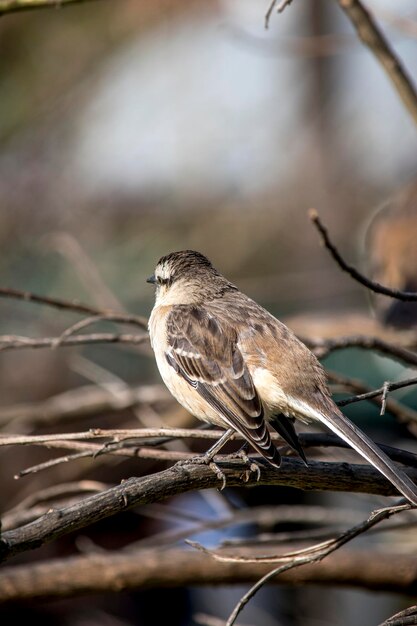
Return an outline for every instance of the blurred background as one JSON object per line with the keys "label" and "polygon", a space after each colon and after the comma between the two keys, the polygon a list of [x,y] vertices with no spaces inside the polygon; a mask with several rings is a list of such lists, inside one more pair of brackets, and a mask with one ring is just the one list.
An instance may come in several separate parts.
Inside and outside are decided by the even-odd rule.
{"label": "blurred background", "polygon": [[[0,285],[148,316],[153,303],[153,289],[145,283],[160,256],[172,250],[190,248],[204,252],[221,272],[305,337],[382,332],[378,324],[410,329],[415,323],[414,313],[385,312],[388,305],[370,302],[367,292],[342,273],[323,250],[306,212],[316,207],[344,256],[376,279],[399,288],[416,290],[417,260],[406,254],[412,279],[401,280],[400,271],[380,273],[385,262],[372,252],[375,231],[368,229],[377,209],[396,197],[412,221],[417,211],[417,137],[414,124],[375,58],[360,44],[346,16],[333,1],[295,2],[263,28],[267,4],[248,0],[179,1],[105,0],[65,8],[7,15],[0,20]],[[0,361],[0,420],[5,431],[35,433],[59,429],[139,425],[133,410],[99,414],[81,422],[58,424],[26,419],[9,408],[38,402],[81,386],[159,384],[156,368],[146,346],[142,350],[109,346],[4,352]],[[268,616],[246,616],[249,624],[359,624],[354,607],[371,606],[371,616],[387,617],[394,600],[356,592],[354,603],[348,593],[334,596],[317,600],[310,591],[277,592],[274,588]],[[159,624],[152,594],[97,600],[96,607],[81,600],[36,607],[44,624]],[[371,0],[367,4],[410,73],[417,78],[417,12],[414,0]],[[0,303],[0,333],[35,337],[57,336],[80,316],[6,299]],[[48,457],[44,450],[9,451],[0,456],[3,495],[10,506],[39,486],[92,474],[92,461],[29,477],[17,492],[12,476],[23,467]],[[326,365],[376,386],[408,375],[401,365],[351,349],[328,358]],[[193,624],[191,614],[212,601],[207,593],[180,591],[165,592],[173,608],[170,624]],[[366,427],[395,443],[408,435],[389,415],[376,421],[378,409],[363,404],[350,410]],[[131,461],[99,467],[100,479],[115,481],[153,469],[153,464]],[[150,522],[136,513],[123,515],[127,537],[150,533]],[[227,589],[216,595],[217,610],[223,597],[226,614],[241,591]],[[111,548],[114,520],[104,523],[93,532]],[[65,554],[77,549],[74,537],[53,548]],[[187,424],[188,417],[171,406],[177,424]],[[21,607],[2,615],[13,619],[27,610]],[[411,391],[401,395],[411,407],[416,403]],[[260,490],[265,501],[274,501],[276,494]],[[416,251],[412,235],[409,250]]]}

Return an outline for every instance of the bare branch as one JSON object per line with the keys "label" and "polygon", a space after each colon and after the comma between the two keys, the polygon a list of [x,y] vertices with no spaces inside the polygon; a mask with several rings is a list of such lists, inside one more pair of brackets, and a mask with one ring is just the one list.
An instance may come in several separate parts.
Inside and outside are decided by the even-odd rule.
{"label": "bare branch", "polygon": [[[20,471],[15,475],[15,479],[45,470],[60,464],[88,457],[94,458],[106,454],[126,456],[163,461],[176,462],[191,459],[195,454],[185,449],[179,451],[170,449],[166,450],[155,449],[153,446],[175,439],[191,438],[204,439],[219,439],[223,431],[192,429],[149,429],[108,430],[92,429],[87,432],[33,436],[11,435],[0,436],[0,446],[21,445],[40,445],[49,448],[68,449],[76,452],[48,460]],[[351,448],[348,444],[335,435],[320,433],[301,433],[298,437],[303,448],[320,447],[332,447]],[[410,467],[417,467],[417,457],[411,453],[403,450],[382,444],[377,445],[392,459]],[[280,436],[271,432],[272,440],[282,443]],[[229,455],[219,455],[218,459],[230,460]],[[93,439],[106,439],[106,442],[92,442]],[[286,445],[280,452],[286,455]],[[236,433],[236,439],[241,437]]]}
{"label": "bare branch", "polygon": [[417,125],[417,93],[411,78],[370,13],[359,0],[338,0],[338,3],[350,20],[359,38],[373,53],[385,71],[406,108]]}
{"label": "bare branch", "polygon": [[[121,590],[204,585],[222,585],[241,584],[257,580],[267,572],[271,565],[260,563],[249,565],[242,563],[220,563],[197,551],[193,552],[177,548],[165,549],[130,549],[122,552],[96,553],[62,559],[51,559],[45,562],[4,567],[0,573],[0,603],[71,597],[88,593],[117,593]],[[380,551],[362,549],[333,553],[323,562],[305,566],[297,571],[285,572],[269,581],[274,584],[299,585],[305,584],[346,586],[363,589],[413,595],[417,581],[414,556],[402,552],[386,554]]]}
{"label": "bare branch", "polygon": [[84,458],[96,458],[103,455],[116,455],[168,462],[186,461],[196,456],[192,452],[187,452],[141,447],[135,444],[124,442],[117,444],[99,445],[90,443],[78,442],[58,442],[60,443],[47,444],[47,447],[54,448],[59,448],[80,449],[82,451],[52,459],[19,471],[14,477],[16,479],[45,470],[49,469],[58,465]]}
{"label": "bare branch", "polygon": [[75,388],[51,397],[43,401],[24,404],[19,404],[0,408],[0,425],[4,426],[14,421],[20,422],[29,422],[33,425],[45,425],[57,422],[62,423],[103,413],[116,412],[137,406],[143,403],[150,404],[157,402],[171,403],[173,400],[165,386],[157,384],[153,385],[142,385],[138,387],[129,387],[125,389],[118,388],[117,391],[109,388],[104,389],[91,385]]}
{"label": "bare branch", "polygon": [[[5,560],[24,551],[36,548],[66,534],[80,529],[107,517],[146,503],[157,502],[173,496],[191,491],[219,487],[219,479],[208,466],[200,464],[177,464],[169,469],[140,478],[130,478],[118,486],[86,498],[74,505],[49,511],[42,517],[18,529],[5,532],[0,538],[0,559]],[[218,461],[225,475],[228,487],[263,485],[278,485],[309,490],[326,490],[397,495],[395,488],[374,468],[367,466],[331,463],[320,463],[311,461],[307,467],[297,459],[285,458],[278,471],[259,460],[261,475],[259,482],[255,474],[248,471],[247,465],[239,460]],[[417,481],[417,470],[410,468],[407,472],[411,478]]]}
{"label": "bare branch", "polygon": [[[376,390],[370,390],[369,387],[360,380],[345,376],[338,373],[328,371],[327,374],[330,380],[344,386],[348,389],[358,392],[358,395],[337,402],[338,406],[342,407],[347,405],[365,400],[370,400],[380,408],[380,403],[378,397],[386,393],[387,387],[392,391],[417,384],[417,378],[412,378],[396,383],[386,383]],[[385,403],[387,410],[401,422],[408,425],[411,424],[416,425],[417,421],[417,411],[414,410],[398,402],[392,398],[387,398]]]}
{"label": "bare branch", "polygon": [[118,442],[125,440],[132,440],[139,444],[150,438],[168,437],[172,439],[175,438],[192,438],[212,440],[219,439],[225,431],[220,430],[214,430],[175,428],[162,428],[118,429],[100,429],[96,428],[81,432],[69,433],[63,433],[40,435],[27,436],[23,435],[0,435],[0,446],[23,445],[55,442],[75,440],[80,441],[84,440],[105,439],[110,439],[111,443]]}
{"label": "bare branch", "polygon": [[[265,29],[268,29],[269,27],[270,20],[272,13],[278,2],[278,0],[272,0],[269,6],[265,15],[265,19],[264,24]],[[281,0],[281,1],[277,7],[276,10],[277,13],[282,13],[285,9],[285,8],[291,4],[293,0]]]}
{"label": "bare branch", "polygon": [[76,4],[86,3],[93,0],[0,0],[0,17],[6,14],[37,9],[58,8],[69,5]]}
{"label": "bare branch", "polygon": [[[106,318],[107,317],[117,317],[119,322],[136,325],[146,330],[148,324],[147,319],[140,316],[124,314],[120,312],[108,310],[101,310],[91,306],[83,304],[76,300],[71,301],[43,296],[30,292],[7,288],[0,288],[0,297],[23,300],[49,306],[55,308]],[[0,16],[1,14],[1,3],[0,5]]]}
{"label": "bare branch", "polygon": [[[409,504],[395,507],[389,507],[375,511],[371,514],[365,522],[353,527],[336,538],[309,548],[287,555],[279,559],[285,563],[274,569],[259,580],[240,600],[237,604],[226,623],[226,626],[233,626],[238,616],[248,602],[257,592],[263,586],[277,576],[287,571],[301,566],[314,564],[331,554],[342,546],[382,521],[394,515],[409,509]],[[211,556],[219,557],[210,552]]]}
{"label": "bare branch", "polygon": [[327,248],[333,258],[342,270],[346,272],[355,280],[367,288],[374,292],[403,301],[417,301],[417,293],[391,289],[376,282],[372,281],[364,276],[352,266],[346,263],[338,251],[335,245],[330,240],[327,229],[323,224],[319,217],[318,212],[314,209],[310,209],[309,214],[310,219],[316,227],[320,234],[323,245]]}
{"label": "bare branch", "polygon": [[43,348],[50,347],[55,348],[59,346],[73,346],[91,344],[116,343],[132,344],[139,345],[149,341],[149,336],[146,334],[137,335],[127,334],[103,333],[94,333],[92,334],[86,334],[62,337],[54,337],[32,338],[23,336],[9,335],[4,335],[0,336],[0,352],[13,349],[36,348]]}
{"label": "bare branch", "polygon": [[314,352],[317,357],[321,359],[327,356],[334,351],[352,348],[361,348],[367,350],[372,350],[401,362],[411,365],[417,366],[417,353],[377,337],[362,335],[351,335],[347,336],[327,339],[302,338],[302,341]]}

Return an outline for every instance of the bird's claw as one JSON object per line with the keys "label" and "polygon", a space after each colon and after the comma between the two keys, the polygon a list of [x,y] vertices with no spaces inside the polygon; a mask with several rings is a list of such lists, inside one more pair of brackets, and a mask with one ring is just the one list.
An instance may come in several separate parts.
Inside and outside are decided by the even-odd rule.
{"label": "bird's claw", "polygon": [[[243,447],[231,457],[241,459],[245,464],[249,466],[248,472],[246,474],[244,481],[247,482],[251,473],[256,473],[256,482],[259,482],[261,475],[261,471],[259,465],[248,456],[245,450],[245,447]],[[249,471],[249,475],[247,475],[248,473]]]}
{"label": "bird's claw", "polygon": [[205,454],[192,457],[179,463],[181,465],[193,464],[200,465],[204,464],[208,466],[216,476],[220,480],[222,481],[222,485],[219,489],[221,492],[226,486],[226,476],[217,464],[213,461],[213,457],[209,455]]}

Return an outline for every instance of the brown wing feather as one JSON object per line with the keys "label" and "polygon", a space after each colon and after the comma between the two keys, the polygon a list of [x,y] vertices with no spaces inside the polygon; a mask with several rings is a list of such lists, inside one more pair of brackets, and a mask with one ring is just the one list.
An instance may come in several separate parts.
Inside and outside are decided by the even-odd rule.
{"label": "brown wing feather", "polygon": [[227,425],[242,434],[257,451],[275,465],[279,465],[280,460],[279,454],[272,442],[264,417],[263,407],[241,353],[237,345],[237,334],[231,325],[220,324],[217,319],[204,308],[188,305],[180,305],[173,308],[167,319],[167,334],[168,348],[166,356],[168,362],[200,395],[221,417]]}

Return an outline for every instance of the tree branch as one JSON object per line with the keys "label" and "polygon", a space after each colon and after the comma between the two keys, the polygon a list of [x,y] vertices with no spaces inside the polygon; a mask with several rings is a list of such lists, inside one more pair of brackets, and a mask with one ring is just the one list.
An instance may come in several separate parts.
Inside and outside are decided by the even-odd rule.
{"label": "tree branch", "polygon": [[338,0],[338,3],[350,20],[359,38],[373,53],[385,71],[406,108],[417,125],[417,93],[411,78],[370,13],[359,0]]}
{"label": "tree branch", "polygon": [[109,333],[93,333],[91,334],[85,334],[62,337],[51,337],[33,338],[24,336],[8,335],[4,335],[0,336],[0,352],[13,349],[34,348],[40,348],[64,346],[73,346],[90,344],[125,343],[139,345],[150,340],[147,334],[138,335]]}
{"label": "tree branch", "polygon": [[[191,491],[219,487],[219,479],[208,466],[197,464],[177,464],[167,470],[140,478],[130,478],[118,486],[84,499],[79,503],[66,507],[52,510],[38,519],[20,528],[6,532],[0,538],[0,559],[5,560],[24,551],[37,548],[57,538],[85,527],[107,517],[140,505],[160,501],[173,496]],[[325,490],[398,495],[394,487],[372,467],[342,463],[320,463],[311,461],[307,468],[299,459],[285,458],[281,467],[278,471],[259,460],[261,475],[259,482],[255,474],[248,471],[247,464],[238,460],[219,462],[229,487],[264,485],[284,486],[308,490]],[[412,469],[406,472],[417,482],[417,470]]]}
{"label": "tree branch", "polygon": [[355,280],[367,288],[374,292],[403,301],[417,301],[417,293],[391,289],[376,282],[372,281],[361,274],[357,269],[345,262],[335,246],[331,241],[326,227],[322,223],[316,210],[310,208],[309,215],[310,219],[317,229],[320,234],[322,242],[341,269],[349,274]]}
{"label": "tree branch", "polygon": [[152,404],[159,402],[171,402],[172,398],[165,386],[158,384],[153,385],[144,385],[115,390],[107,388],[100,388],[94,385],[80,387],[61,393],[39,402],[20,404],[0,408],[0,426],[4,426],[15,420],[19,422],[29,422],[34,426],[58,423],[62,424],[66,421],[71,421],[88,417],[102,413],[116,412],[137,406],[143,403]]}
{"label": "tree branch", "polygon": [[[76,300],[69,301],[64,299],[47,297],[25,291],[9,288],[0,288],[0,297],[22,300],[48,306],[62,310],[67,310],[86,314],[103,319],[110,318],[117,318],[119,322],[136,325],[144,329],[147,329],[148,322],[146,318],[140,316],[124,314],[120,312],[109,310],[101,310],[91,306],[83,304]],[[0,16],[1,14],[1,0],[0,1]]]}
{"label": "tree branch", "polygon": [[92,1],[93,0],[0,0],[0,17],[6,14],[36,9],[59,8],[62,6],[85,3]]}
{"label": "tree branch", "polygon": [[[267,573],[271,566],[263,563],[248,564],[218,562],[197,551],[191,552],[181,548],[147,549],[93,554],[62,559],[57,559],[30,565],[21,565],[3,568],[0,573],[0,603],[70,597],[88,593],[116,593],[123,589],[139,589],[169,587],[182,587],[192,585],[229,585],[255,581]],[[384,553],[379,551],[362,549],[335,553],[322,562],[304,566],[300,569],[286,572],[270,581],[275,584],[301,585],[306,584],[331,585],[414,595],[417,588],[417,570],[414,556],[402,553]]]}
{"label": "tree branch", "polygon": [[335,351],[351,348],[360,348],[371,351],[375,351],[385,356],[390,357],[397,361],[417,366],[417,353],[377,337],[362,335],[351,335],[326,339],[301,338],[304,343],[310,348],[319,359],[323,359],[331,353]]}

